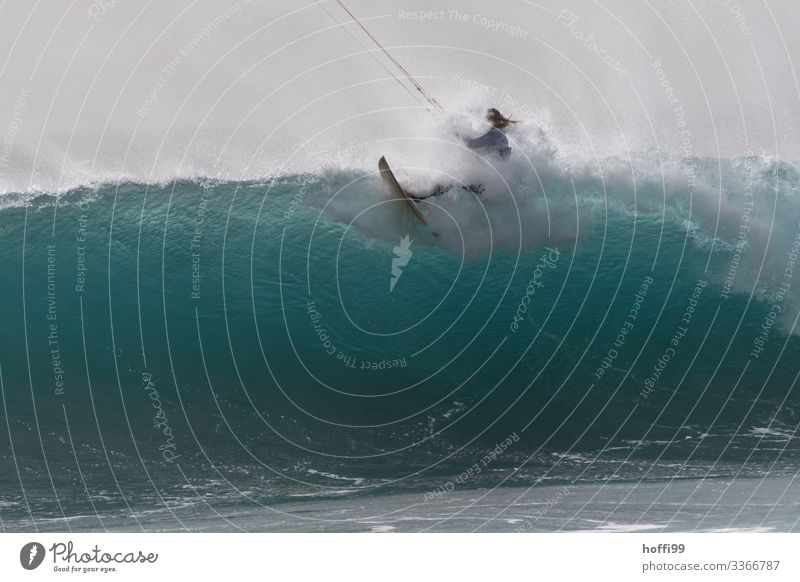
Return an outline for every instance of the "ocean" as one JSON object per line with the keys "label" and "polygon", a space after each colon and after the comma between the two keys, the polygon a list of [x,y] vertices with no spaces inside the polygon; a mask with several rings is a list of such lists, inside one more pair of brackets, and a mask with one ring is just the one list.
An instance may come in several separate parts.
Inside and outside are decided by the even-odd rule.
{"label": "ocean", "polygon": [[[97,183],[55,191],[8,192],[0,200],[0,290],[1,516],[4,531],[796,531],[798,444],[798,287],[796,263],[800,240],[797,166],[763,156],[658,158],[645,153],[628,160],[609,158],[580,168],[534,146],[522,146],[508,165],[486,164],[474,172],[488,184],[482,195],[456,189],[418,204],[429,224],[423,225],[383,188],[376,167],[337,165],[303,174],[277,174],[245,181],[205,178]],[[442,178],[390,158],[401,182],[421,191]]]}

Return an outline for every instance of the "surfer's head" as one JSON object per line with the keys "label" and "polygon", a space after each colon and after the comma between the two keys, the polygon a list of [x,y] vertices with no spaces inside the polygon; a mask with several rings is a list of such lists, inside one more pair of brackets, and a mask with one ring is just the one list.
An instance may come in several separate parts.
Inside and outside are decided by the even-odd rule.
{"label": "surfer's head", "polygon": [[495,108],[491,108],[487,110],[486,118],[493,127],[501,129],[505,128],[512,123],[516,123],[516,121],[511,119],[504,116]]}

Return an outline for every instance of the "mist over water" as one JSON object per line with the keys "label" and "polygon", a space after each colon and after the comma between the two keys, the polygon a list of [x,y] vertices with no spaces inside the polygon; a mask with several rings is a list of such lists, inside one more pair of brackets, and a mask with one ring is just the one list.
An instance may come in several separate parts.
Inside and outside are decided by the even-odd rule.
{"label": "mist over water", "polygon": [[[392,79],[378,48],[355,35],[356,29],[331,2],[322,2],[335,19],[314,2],[266,3],[196,1],[144,6],[83,1],[51,11],[19,5],[5,7],[2,25],[2,94],[0,98],[0,130],[13,146],[4,159],[0,188],[4,191],[63,191],[77,185],[122,179],[147,183],[203,176],[235,180],[312,171],[343,160],[372,170],[377,152],[405,154],[430,133],[431,116]],[[388,5],[356,1],[349,7],[449,111],[479,115],[488,106],[496,106],[537,127],[543,124],[562,152],[592,164],[611,156],[626,158],[650,151],[729,158],[755,154],[786,160],[797,159],[798,88],[791,58],[798,50],[791,3],[772,3],[764,9],[711,1],[699,5],[606,3],[506,3],[495,5],[474,1],[432,8],[422,1]],[[436,171],[441,161],[432,157],[425,165]]]}

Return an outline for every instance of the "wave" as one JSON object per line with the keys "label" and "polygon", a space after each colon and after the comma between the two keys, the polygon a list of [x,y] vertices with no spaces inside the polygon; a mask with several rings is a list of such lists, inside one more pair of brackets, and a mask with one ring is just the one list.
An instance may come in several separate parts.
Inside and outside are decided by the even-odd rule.
{"label": "wave", "polygon": [[376,192],[376,156],[386,154],[403,185],[412,192],[430,192],[439,184],[483,184],[486,190],[478,197],[455,187],[445,195],[427,199],[421,205],[432,228],[415,234],[417,243],[432,245],[468,259],[484,259],[495,252],[520,253],[542,244],[572,245],[606,227],[609,212],[619,212],[684,230],[694,251],[707,255],[706,269],[717,254],[731,252],[723,283],[727,291],[784,303],[776,319],[788,331],[798,304],[791,283],[793,258],[796,254],[800,208],[797,204],[798,165],[749,152],[733,159],[695,157],[688,151],[676,156],[659,151],[629,152],[627,156],[603,158],[564,153],[547,130],[547,123],[539,116],[536,124],[523,124],[510,133],[515,152],[512,162],[494,163],[466,150],[456,136],[476,132],[481,125],[476,117],[454,115],[416,128],[413,140],[368,141],[343,147],[333,140],[329,149],[314,151],[313,162],[300,173],[291,173],[298,160],[289,160],[264,172],[248,165],[210,173],[181,159],[176,170],[158,174],[137,172],[99,174],[91,169],[66,179],[64,167],[49,181],[0,195],[0,209],[46,202],[46,195],[55,195],[66,201],[73,192],[127,191],[145,188],[163,191],[178,183],[194,183],[200,188],[261,188],[269,209],[292,221],[298,207],[321,209],[326,219],[348,224],[368,238],[393,243],[408,229],[394,203]]}
{"label": "wave", "polygon": [[[176,467],[194,479],[193,491],[218,490],[221,482],[234,484],[235,495],[256,499],[334,498],[343,492],[431,490],[486,457],[487,469],[470,481],[470,487],[531,483],[757,475],[777,471],[797,457],[798,396],[793,388],[800,345],[795,335],[798,299],[794,273],[798,244],[797,167],[756,155],[727,160],[672,158],[652,153],[589,164],[560,154],[542,134],[516,137],[514,161],[505,165],[476,160],[454,142],[440,142],[389,157],[402,183],[420,192],[449,180],[486,185],[481,195],[457,189],[419,204],[429,223],[425,227],[383,189],[376,168],[336,162],[323,169],[243,181],[204,178],[163,183],[119,182],[47,194],[33,192],[0,196],[1,268],[0,382],[4,419],[14,455],[3,458],[4,475],[17,475],[28,496],[13,506],[54,514],[52,490],[70,491],[83,479],[129,484],[143,503],[160,503],[142,482],[143,471],[160,496],[171,490],[176,504],[188,503],[185,491],[174,489]],[[81,489],[73,501],[91,513]],[[109,490],[94,499],[119,498]]]}
{"label": "wave", "polygon": [[[258,417],[280,408],[326,430],[426,425],[431,415],[435,435],[451,416],[493,417],[475,413],[490,404],[494,415],[508,406],[524,418],[536,410],[537,436],[548,435],[570,411],[591,416],[601,409],[615,428],[626,404],[659,408],[680,401],[676,419],[698,403],[675,389],[678,384],[701,400],[729,406],[729,381],[749,361],[748,374],[758,374],[750,398],[774,383],[795,344],[787,339],[797,314],[797,287],[791,283],[798,219],[795,166],[752,156],[727,161],[694,159],[666,160],[650,155],[577,168],[546,149],[529,151],[510,166],[477,169],[487,186],[483,195],[449,193],[421,206],[431,228],[422,227],[382,190],[376,171],[334,170],[250,182],[200,181],[153,185],[126,183],[76,190],[60,196],[23,197],[0,213],[5,241],[3,295],[11,318],[3,329],[4,361],[25,362],[26,335],[37,385],[55,391],[53,365],[47,354],[49,301],[58,314],[58,344],[63,348],[70,395],[88,388],[83,359],[87,352],[107,386],[141,384],[141,373],[151,374],[177,398],[182,388],[201,394],[217,390]],[[413,188],[435,183],[443,175],[398,158],[397,173]],[[639,396],[681,327],[688,327],[675,359],[658,374],[644,400]],[[389,286],[395,247],[407,236],[413,253],[394,289]],[[605,371],[590,409],[581,399],[613,349],[617,355]],[[630,335],[625,323],[647,278],[653,279]],[[774,395],[749,411],[763,422],[782,400]],[[6,368],[7,382],[27,386],[26,367]],[[652,418],[641,417],[632,433],[650,430]],[[705,381],[720,382],[716,392],[700,390]],[[623,409],[602,407],[612,396]],[[695,304],[687,324],[682,325],[693,297]],[[615,344],[625,330],[624,350]]]}

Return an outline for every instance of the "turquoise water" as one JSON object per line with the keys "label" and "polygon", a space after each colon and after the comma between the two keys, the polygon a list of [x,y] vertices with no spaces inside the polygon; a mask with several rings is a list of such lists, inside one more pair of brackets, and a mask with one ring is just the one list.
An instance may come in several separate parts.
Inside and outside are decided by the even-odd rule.
{"label": "turquoise water", "polygon": [[[74,515],[131,516],[131,528],[146,522],[145,514],[197,503],[206,528],[214,528],[217,510],[230,504],[259,506],[355,493],[375,501],[390,495],[425,495],[478,466],[457,484],[462,488],[672,480],[676,478],[756,478],[770,474],[793,475],[797,461],[797,338],[791,334],[795,289],[779,293],[796,224],[790,211],[795,179],[766,166],[753,215],[773,217],[774,235],[760,256],[755,235],[737,249],[740,213],[727,222],[708,220],[708,198],[677,195],[658,206],[658,188],[644,184],[634,197],[621,182],[601,187],[589,180],[563,177],[483,198],[453,195],[420,205],[431,226],[424,227],[384,192],[376,175],[345,171],[243,183],[202,181],[151,185],[130,183],[75,190],[62,195],[10,195],[0,215],[2,421],[2,521],[8,529],[62,527]],[[770,179],[782,180],[782,190],[770,198]]]}

